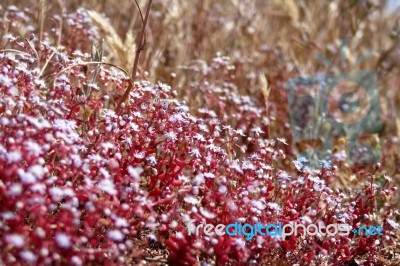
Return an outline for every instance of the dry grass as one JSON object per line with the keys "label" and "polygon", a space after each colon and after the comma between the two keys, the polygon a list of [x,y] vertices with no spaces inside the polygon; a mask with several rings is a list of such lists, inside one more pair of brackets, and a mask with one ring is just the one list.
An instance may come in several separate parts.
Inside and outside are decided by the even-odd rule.
{"label": "dry grass", "polygon": [[109,49],[109,56],[108,60],[113,61],[125,69],[129,69],[132,65],[136,50],[135,40],[133,36],[132,32],[127,32],[125,37],[124,35],[124,41],[123,41],[108,19],[101,14],[93,10],[89,10],[88,13],[93,22],[97,27],[102,35],[104,36],[105,43]]}

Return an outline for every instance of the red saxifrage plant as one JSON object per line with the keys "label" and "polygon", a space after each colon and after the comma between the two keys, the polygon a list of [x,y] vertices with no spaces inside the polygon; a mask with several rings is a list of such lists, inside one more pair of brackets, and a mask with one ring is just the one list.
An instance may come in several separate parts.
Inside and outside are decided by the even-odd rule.
{"label": "red saxifrage plant", "polygon": [[[397,222],[398,213],[391,199],[396,188],[388,188],[389,177],[381,180],[372,174],[360,173],[359,177],[365,185],[362,189],[333,190],[329,186],[336,172],[327,165],[320,171],[304,170],[301,159],[294,162],[296,171],[277,170],[278,161],[285,158],[286,140],[271,140],[266,137],[265,129],[264,110],[237,92],[234,86],[227,83],[221,87],[222,97],[207,96],[209,109],[200,109],[196,117],[189,113],[189,107],[177,100],[175,91],[165,83],[152,84],[146,81],[136,81],[128,102],[122,105],[119,112],[115,111],[123,90],[129,85],[129,78],[115,67],[91,62],[91,56],[78,51],[64,53],[45,42],[39,43],[32,37],[33,48],[25,41],[9,36],[10,49],[0,54],[0,203],[0,232],[1,262],[8,265],[23,264],[38,264],[42,265],[63,264],[84,265],[88,264],[121,265],[137,263],[148,257],[146,248],[166,251],[170,265],[223,264],[237,265],[271,263],[282,265],[304,264],[309,265],[350,265],[356,263],[367,265],[385,264],[380,259],[386,247],[394,244],[395,236],[391,232],[399,227]],[[355,227],[380,224],[384,227],[385,236],[293,236],[285,238],[257,236],[248,242],[242,237],[194,235],[187,232],[190,219],[195,223],[229,224],[234,222],[247,223],[290,223],[317,224],[346,223]],[[229,107],[230,115],[244,124],[229,125],[229,120],[221,111],[225,106]],[[228,59],[216,58],[214,62],[219,67],[229,65]],[[237,106],[229,105],[237,100]]]}

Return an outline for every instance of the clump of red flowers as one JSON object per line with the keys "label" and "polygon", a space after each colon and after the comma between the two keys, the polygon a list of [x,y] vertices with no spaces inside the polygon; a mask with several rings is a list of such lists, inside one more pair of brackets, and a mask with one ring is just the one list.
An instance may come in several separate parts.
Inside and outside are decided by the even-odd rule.
{"label": "clump of red flowers", "polygon": [[[76,50],[67,54],[44,42],[39,44],[34,37],[28,42],[9,35],[9,49],[0,54],[0,262],[8,265],[23,264],[70,264],[75,265],[98,264],[135,264],[149,257],[146,250],[153,248],[167,251],[169,264],[173,265],[216,264],[230,264],[234,265],[272,263],[282,264],[329,264],[342,265],[361,262],[365,265],[378,265],[381,252],[395,241],[391,232],[399,227],[396,221],[397,213],[391,201],[395,188],[387,188],[388,179],[376,180],[374,174],[360,173],[359,178],[364,179],[365,187],[346,191],[333,190],[328,185],[336,173],[326,168],[319,171],[304,170],[301,158],[294,162],[297,171],[291,172],[277,168],[277,162],[285,157],[283,150],[287,143],[283,139],[273,140],[267,138],[263,129],[266,124],[263,110],[254,106],[249,98],[238,94],[233,83],[225,83],[220,86],[210,83],[206,90],[220,90],[224,97],[214,97],[211,101],[223,107],[233,100],[239,108],[231,108],[231,116],[245,124],[229,125],[229,120],[209,109],[201,109],[196,117],[190,114],[189,107],[176,98],[176,92],[166,84],[151,84],[145,80],[136,82],[128,100],[117,113],[116,107],[130,80],[122,71],[110,65],[92,64],[93,56]],[[385,236],[293,236],[285,239],[265,236],[258,236],[247,242],[244,237],[189,235],[187,224],[191,220],[198,223],[226,224],[238,221],[242,223],[267,223],[290,222],[323,224],[346,223],[353,226],[381,224],[384,228]],[[215,66],[229,68],[229,59],[217,57],[214,61]]]}

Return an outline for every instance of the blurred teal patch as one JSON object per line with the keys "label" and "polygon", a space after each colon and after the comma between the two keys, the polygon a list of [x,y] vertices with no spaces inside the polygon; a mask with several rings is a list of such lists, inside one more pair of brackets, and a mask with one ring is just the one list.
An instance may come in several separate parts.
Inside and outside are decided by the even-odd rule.
{"label": "blurred teal patch", "polygon": [[293,140],[297,142],[309,140],[320,140],[321,148],[309,150],[298,155],[308,161],[307,167],[316,168],[324,167],[330,164],[332,157],[332,142],[334,137],[346,136],[348,144],[347,157],[351,163],[375,163],[380,161],[380,150],[368,144],[360,144],[360,136],[366,133],[378,133],[382,128],[379,101],[377,75],[373,70],[361,70],[347,73],[342,73],[319,75],[312,77],[300,77],[288,80],[287,84],[288,100]]}

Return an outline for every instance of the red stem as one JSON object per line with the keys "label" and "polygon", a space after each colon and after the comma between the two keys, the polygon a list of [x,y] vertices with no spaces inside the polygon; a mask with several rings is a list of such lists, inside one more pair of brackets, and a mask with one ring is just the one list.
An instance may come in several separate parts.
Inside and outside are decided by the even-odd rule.
{"label": "red stem", "polygon": [[152,3],[152,0],[149,0],[149,1],[145,17],[142,25],[140,37],[138,41],[137,47],[136,54],[132,70],[132,76],[128,87],[122,97],[116,109],[117,114],[118,113],[123,102],[125,102],[127,99],[131,90],[132,90],[136,76],[139,60],[141,51],[144,49],[145,41],[145,31],[150,11]]}

